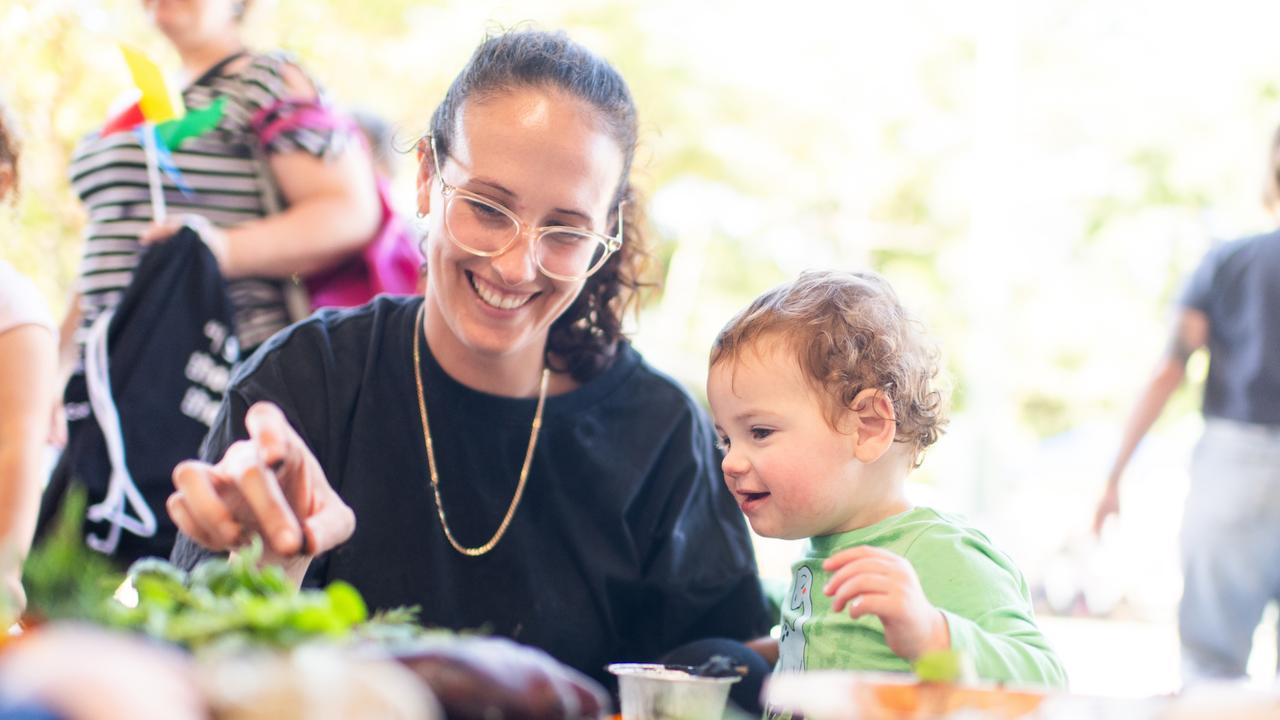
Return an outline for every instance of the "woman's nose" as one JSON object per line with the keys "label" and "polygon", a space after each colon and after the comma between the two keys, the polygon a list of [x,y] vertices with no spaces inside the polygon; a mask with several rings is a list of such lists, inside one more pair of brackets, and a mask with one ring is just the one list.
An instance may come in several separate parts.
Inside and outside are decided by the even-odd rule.
{"label": "woman's nose", "polygon": [[516,287],[533,281],[537,276],[539,272],[534,255],[534,239],[530,232],[524,232],[517,242],[505,252],[491,259],[492,265],[500,280],[510,287]]}

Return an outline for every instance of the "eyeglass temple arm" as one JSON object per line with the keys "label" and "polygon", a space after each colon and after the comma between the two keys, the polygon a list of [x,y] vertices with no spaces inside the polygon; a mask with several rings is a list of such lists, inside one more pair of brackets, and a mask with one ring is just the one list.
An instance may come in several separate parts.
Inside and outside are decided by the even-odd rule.
{"label": "eyeglass temple arm", "polygon": [[619,203],[618,210],[618,235],[614,238],[610,238],[610,249],[615,252],[622,247],[625,230],[624,225],[624,214],[623,210],[628,201],[624,200]]}

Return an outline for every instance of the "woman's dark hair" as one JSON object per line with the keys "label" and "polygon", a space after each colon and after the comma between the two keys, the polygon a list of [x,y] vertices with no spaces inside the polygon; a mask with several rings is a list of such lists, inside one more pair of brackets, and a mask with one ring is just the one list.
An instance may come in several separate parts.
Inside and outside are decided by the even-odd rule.
{"label": "woman's dark hair", "polygon": [[[16,127],[2,100],[0,100],[0,167],[9,166],[11,170],[11,188],[15,194],[20,185],[19,167],[20,163],[21,144],[16,132]],[[0,201],[5,200],[1,196]]]}
{"label": "woman's dark hair", "polygon": [[[431,119],[430,132],[434,136],[436,152],[448,156],[461,107],[468,101],[483,100],[517,88],[554,88],[588,104],[597,111],[599,120],[619,145],[625,161],[611,208],[624,201],[624,244],[596,273],[588,278],[574,303],[551,325],[545,359],[554,370],[567,372],[582,383],[609,367],[621,336],[624,315],[635,303],[648,256],[642,204],[629,179],[637,141],[637,117],[634,103],[626,82],[609,63],[568,38],[564,33],[521,29],[491,36],[480,44],[448,90]],[[615,218],[606,234],[617,233]]]}

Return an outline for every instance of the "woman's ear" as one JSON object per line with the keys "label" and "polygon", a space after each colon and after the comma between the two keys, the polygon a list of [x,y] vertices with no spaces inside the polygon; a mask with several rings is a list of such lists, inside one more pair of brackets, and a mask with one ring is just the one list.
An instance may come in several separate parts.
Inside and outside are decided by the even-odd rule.
{"label": "woman's ear", "polygon": [[892,447],[896,436],[896,423],[893,405],[887,394],[878,389],[869,388],[861,391],[850,404],[845,416],[845,421],[852,437],[854,457],[861,462],[868,464],[876,461]]}
{"label": "woman's ear", "polygon": [[416,178],[417,196],[417,213],[420,218],[426,216],[429,212],[432,181],[434,172],[434,163],[430,141],[425,137],[420,139],[417,145],[417,152],[418,170]]}

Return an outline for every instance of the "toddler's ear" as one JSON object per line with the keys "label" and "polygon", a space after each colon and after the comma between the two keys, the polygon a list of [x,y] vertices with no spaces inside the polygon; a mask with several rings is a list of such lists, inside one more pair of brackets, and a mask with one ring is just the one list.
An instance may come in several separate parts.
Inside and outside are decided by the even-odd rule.
{"label": "toddler's ear", "polygon": [[896,433],[896,426],[894,408],[887,394],[878,389],[869,388],[863,390],[854,398],[845,417],[845,421],[853,439],[853,449],[855,458],[864,463],[874,462],[892,447]]}

